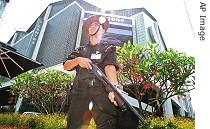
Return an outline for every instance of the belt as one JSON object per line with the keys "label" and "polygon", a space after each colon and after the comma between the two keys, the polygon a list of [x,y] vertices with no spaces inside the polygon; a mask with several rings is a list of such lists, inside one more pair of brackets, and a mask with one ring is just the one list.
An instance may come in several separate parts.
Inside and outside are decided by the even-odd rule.
{"label": "belt", "polygon": [[81,79],[77,80],[77,86],[75,86],[79,88],[82,87],[80,88],[91,87],[101,87],[102,85],[102,84],[97,78],[93,77],[89,78]]}

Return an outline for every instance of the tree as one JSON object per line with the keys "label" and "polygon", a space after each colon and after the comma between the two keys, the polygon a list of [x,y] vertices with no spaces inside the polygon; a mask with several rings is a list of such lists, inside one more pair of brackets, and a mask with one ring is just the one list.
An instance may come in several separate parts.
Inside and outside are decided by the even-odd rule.
{"label": "tree", "polygon": [[61,108],[62,100],[63,102],[65,96],[64,95],[65,91],[67,91],[67,87],[73,80],[73,75],[66,74],[60,71],[56,70],[43,70],[41,71],[27,72],[20,75],[14,78],[15,82],[13,86],[12,85],[13,92],[14,94],[18,94],[22,97],[29,99],[31,103],[32,104],[41,112],[48,114],[60,111],[62,107]]}
{"label": "tree", "polygon": [[5,82],[4,78],[2,78],[4,77],[0,75],[0,85],[1,87],[1,83]]}
{"label": "tree", "polygon": [[[147,106],[146,108],[150,105],[155,107],[154,114],[159,114],[162,106],[167,99],[173,96],[178,95],[183,95],[188,92],[194,89],[194,79],[193,75],[195,71],[195,61],[194,57],[187,56],[185,53],[180,53],[171,49],[168,51],[161,51],[158,45],[153,45],[149,41],[147,49],[139,44],[133,44],[129,42],[122,47],[118,49],[118,57],[121,70],[119,74],[119,78],[120,82],[124,85],[125,89],[134,96],[136,97],[139,102],[140,107],[139,111],[143,114],[141,104],[142,100],[147,102]],[[187,80],[192,76],[191,81]],[[188,85],[190,81],[192,85]]]}

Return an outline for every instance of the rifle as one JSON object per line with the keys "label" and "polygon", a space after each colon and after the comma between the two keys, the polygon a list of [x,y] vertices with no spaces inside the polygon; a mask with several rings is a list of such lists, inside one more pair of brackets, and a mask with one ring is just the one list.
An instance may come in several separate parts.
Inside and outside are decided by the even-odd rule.
{"label": "rifle", "polygon": [[125,112],[129,109],[137,118],[141,123],[146,124],[146,122],[142,116],[138,113],[134,107],[130,105],[126,99],[121,95],[115,86],[113,86],[109,80],[108,80],[106,76],[95,64],[91,64],[92,66],[92,70],[93,72],[96,76],[102,83],[108,93],[111,92],[113,92],[115,96],[115,98],[114,98],[118,105],[121,112]]}

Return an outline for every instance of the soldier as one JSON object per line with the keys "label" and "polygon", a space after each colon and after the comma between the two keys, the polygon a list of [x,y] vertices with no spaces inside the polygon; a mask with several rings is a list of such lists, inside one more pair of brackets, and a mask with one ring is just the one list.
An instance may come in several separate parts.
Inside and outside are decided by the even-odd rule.
{"label": "soldier", "polygon": [[67,121],[67,129],[84,129],[88,128],[89,123],[92,117],[96,124],[96,129],[136,129],[138,124],[138,120],[129,112],[123,113],[119,112],[117,103],[114,99],[114,95],[111,91],[108,95],[103,85],[97,78],[91,70],[92,69],[91,64],[97,65],[105,74],[109,80],[114,86],[118,87],[117,74],[118,66],[116,60],[117,56],[115,47],[111,45],[101,43],[102,36],[107,30],[109,26],[109,22],[107,18],[102,16],[95,15],[88,18],[83,25],[82,30],[90,39],[86,46],[80,47],[76,50],[72,52],[64,63],[64,70],[71,70],[76,69],[76,75],[70,95],[70,103]]}
{"label": "soldier", "polygon": [[100,43],[103,35],[107,30],[109,26],[109,22],[107,18],[102,16],[95,15],[88,18],[83,25],[82,31],[88,36],[90,40],[88,44],[83,47],[79,47],[77,50],[72,52],[64,63],[64,70],[71,70],[76,69],[76,76],[73,84],[73,88],[70,95],[70,107],[69,107],[67,127],[69,129],[83,129],[88,127],[91,118],[94,118],[96,125],[97,129],[116,129],[117,115],[118,115],[117,110],[117,105],[112,92],[111,91],[108,95],[101,83],[91,71],[91,63],[95,64],[105,73],[107,77],[113,85],[118,85],[117,77],[117,73],[118,67],[116,61],[117,54],[114,46]]}

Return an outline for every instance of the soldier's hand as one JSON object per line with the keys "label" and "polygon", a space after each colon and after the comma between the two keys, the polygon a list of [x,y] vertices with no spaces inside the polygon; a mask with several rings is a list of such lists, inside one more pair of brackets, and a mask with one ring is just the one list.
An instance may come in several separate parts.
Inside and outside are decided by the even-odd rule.
{"label": "soldier's hand", "polygon": [[90,59],[82,57],[77,57],[78,65],[83,68],[92,69],[91,63],[93,62],[90,60]]}
{"label": "soldier's hand", "polygon": [[111,102],[116,106],[118,106],[117,102],[114,100],[115,96],[113,92],[109,92],[108,97]]}

